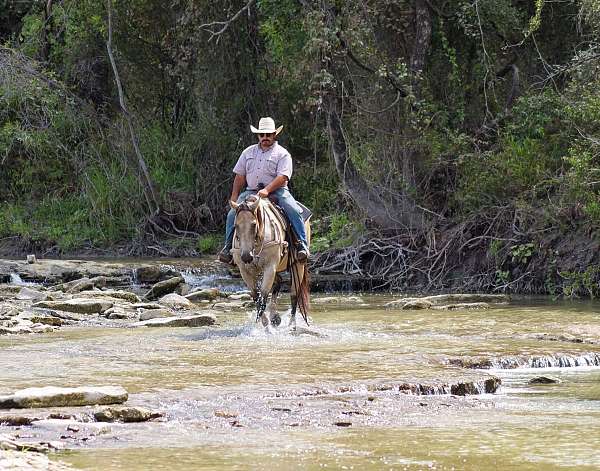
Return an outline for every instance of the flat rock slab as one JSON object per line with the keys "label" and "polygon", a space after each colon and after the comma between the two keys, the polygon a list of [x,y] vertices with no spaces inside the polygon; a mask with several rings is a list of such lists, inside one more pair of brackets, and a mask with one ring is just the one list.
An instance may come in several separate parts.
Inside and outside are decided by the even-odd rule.
{"label": "flat rock slab", "polygon": [[483,302],[478,302],[476,303],[459,303],[446,305],[436,306],[432,306],[432,309],[437,310],[462,310],[485,309],[490,309],[490,304]]}
{"label": "flat rock slab", "polygon": [[52,461],[45,455],[41,453],[9,450],[4,450],[0,449],[0,469],[10,471],[24,470],[35,471],[64,471],[75,470],[71,467],[59,462]]}
{"label": "flat rock slab", "polygon": [[101,405],[118,404],[124,403],[128,398],[128,393],[124,388],[117,386],[92,387],[63,388],[48,386],[50,387],[30,388],[18,391],[12,395],[0,396],[0,409],[23,408],[60,407],[69,406]]}
{"label": "flat rock slab", "polygon": [[209,301],[213,301],[222,295],[219,290],[215,288],[206,288],[208,289],[203,289],[191,292],[185,296],[185,297],[192,302]]}
{"label": "flat rock slab", "polygon": [[118,299],[126,301],[130,303],[139,303],[140,299],[136,294],[127,291],[107,289],[109,290],[94,290],[82,291],[75,297],[99,298],[107,297],[109,298]]}
{"label": "flat rock slab", "polygon": [[162,309],[146,309],[142,310],[139,314],[139,321],[146,321],[151,319],[164,318],[169,318],[174,317],[177,315],[170,310],[161,308]]}
{"label": "flat rock slab", "polygon": [[39,308],[44,308],[70,312],[81,314],[99,314],[113,307],[113,303],[105,300],[97,299],[70,299],[72,300],[58,301],[43,301],[33,304],[32,307]]}
{"label": "flat rock slab", "polygon": [[175,293],[170,293],[160,298],[158,302],[162,305],[166,306],[173,309],[192,309],[195,307],[193,303],[185,297]]}
{"label": "flat rock slab", "polygon": [[[412,309],[425,309],[434,308],[437,306],[453,306],[462,305],[461,309],[466,309],[469,304],[477,304],[482,306],[482,303],[506,303],[510,301],[510,297],[502,294],[478,294],[469,293],[465,294],[448,294],[420,297],[406,297],[388,302],[384,307],[391,308],[399,308],[407,310]],[[473,307],[481,309],[482,307]]]}
{"label": "flat rock slab", "polygon": [[23,280],[54,284],[69,280],[76,280],[84,277],[91,278],[100,276],[117,277],[126,280],[130,279],[132,273],[130,264],[100,262],[77,260],[46,260],[42,259],[33,264],[28,264],[25,260],[21,261],[17,260],[0,260],[0,273],[6,274],[15,273],[19,275]]}
{"label": "flat rock slab", "polygon": [[143,422],[155,419],[164,416],[164,413],[154,411],[140,407],[107,407],[94,412],[94,418],[100,422],[119,422],[130,423]]}
{"label": "flat rock slab", "polygon": [[364,299],[360,297],[356,296],[330,296],[326,297],[322,297],[313,299],[310,301],[315,304],[360,304],[364,303]]}
{"label": "flat rock slab", "polygon": [[197,327],[214,325],[216,322],[216,317],[211,314],[201,314],[203,315],[186,316],[180,317],[160,318],[152,319],[135,323],[131,326],[140,327],[144,326],[149,327]]}

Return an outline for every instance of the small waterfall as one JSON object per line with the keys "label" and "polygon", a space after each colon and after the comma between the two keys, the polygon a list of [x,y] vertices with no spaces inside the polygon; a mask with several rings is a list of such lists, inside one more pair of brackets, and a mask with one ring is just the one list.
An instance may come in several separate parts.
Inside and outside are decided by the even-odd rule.
{"label": "small waterfall", "polygon": [[8,276],[10,276],[10,284],[17,285],[27,285],[32,283],[30,283],[25,281],[21,278],[19,274],[15,273],[12,273]]}
{"label": "small waterfall", "polygon": [[492,368],[503,369],[529,368],[562,368],[588,366],[600,366],[600,353],[589,353],[578,355],[559,355],[561,354],[526,357],[509,357],[493,359],[490,362]]}
{"label": "small waterfall", "polygon": [[218,273],[203,273],[193,268],[184,270],[180,272],[185,281],[192,289],[217,288],[221,291],[226,292],[235,292],[245,290],[246,286],[243,281],[244,280],[234,278],[229,275]]}
{"label": "small waterfall", "polygon": [[456,395],[460,396],[475,395],[493,393],[497,391],[501,384],[500,378],[492,376],[483,379],[471,381],[467,380],[454,383],[410,383],[406,382],[400,383],[379,383],[355,384],[332,386],[325,386],[294,391],[279,391],[275,392],[274,397],[304,397],[334,395],[348,393],[368,393],[387,392],[404,394],[413,396],[434,395]]}

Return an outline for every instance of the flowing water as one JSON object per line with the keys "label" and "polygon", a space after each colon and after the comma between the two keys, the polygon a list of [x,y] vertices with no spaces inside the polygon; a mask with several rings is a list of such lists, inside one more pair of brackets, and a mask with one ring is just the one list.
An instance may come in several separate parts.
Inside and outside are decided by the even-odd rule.
{"label": "flowing water", "polygon": [[[139,424],[114,424],[71,432],[49,420],[20,433],[49,438],[61,434],[73,448],[54,457],[83,469],[147,470],[246,469],[578,469],[600,469],[600,367],[525,368],[529,365],[587,364],[583,361],[565,363],[564,358],[591,358],[600,353],[600,304],[523,299],[484,311],[401,311],[382,308],[391,297],[369,296],[361,304],[315,304],[312,315],[314,325],[301,335],[291,335],[284,327],[269,335],[255,325],[249,313],[226,313],[219,316],[219,325],[211,328],[167,329],[77,328],[36,336],[0,337],[0,394],[31,386],[123,385],[131,394],[128,403],[164,411],[164,420]],[[409,395],[397,390],[405,382],[433,385],[486,378],[489,374],[502,378],[502,386],[496,393],[461,397],[450,395]],[[490,358],[492,365],[512,367],[477,370],[458,367],[455,360]],[[552,375],[561,383],[530,385],[530,378]],[[566,333],[578,337],[581,343],[555,340]],[[543,358],[544,362],[530,363],[530,357]],[[535,337],[547,333],[546,340]]]}

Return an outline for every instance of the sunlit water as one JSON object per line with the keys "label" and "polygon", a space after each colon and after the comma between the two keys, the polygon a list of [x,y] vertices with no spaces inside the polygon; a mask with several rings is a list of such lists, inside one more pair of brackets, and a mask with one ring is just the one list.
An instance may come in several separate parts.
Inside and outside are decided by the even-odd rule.
{"label": "sunlit water", "polygon": [[[448,359],[537,355],[582,355],[600,352],[600,329],[598,304],[522,301],[484,311],[404,311],[383,309],[388,297],[368,297],[366,305],[314,305],[312,330],[320,335],[291,336],[283,327],[271,335],[258,328],[248,313],[219,315],[220,326],[203,329],[64,329],[56,333],[37,336],[0,337],[0,394],[31,386],[123,385],[131,394],[128,403],[165,411],[165,420],[141,424],[112,424],[83,442],[73,438],[73,449],[56,457],[84,469],[434,469],[600,469],[600,367],[469,370],[448,365]],[[409,396],[392,391],[374,391],[371,385],[400,382],[432,383],[483,377],[489,373],[501,377],[504,385],[496,394],[466,397],[438,396]],[[591,343],[545,341],[534,338],[533,334],[573,334]],[[544,374],[561,379],[560,384],[528,385],[529,379]],[[23,431],[46,438],[56,425],[48,424]]]}

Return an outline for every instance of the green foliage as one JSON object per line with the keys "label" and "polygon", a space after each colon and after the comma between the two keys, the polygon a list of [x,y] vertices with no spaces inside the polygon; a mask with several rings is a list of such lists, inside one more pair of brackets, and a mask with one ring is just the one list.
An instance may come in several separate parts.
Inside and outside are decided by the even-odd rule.
{"label": "green foliage", "polygon": [[515,245],[510,247],[510,254],[512,258],[512,262],[521,265],[525,265],[529,260],[535,253],[535,243],[526,243]]}
{"label": "green foliage", "polygon": [[560,272],[560,275],[563,279],[563,296],[572,298],[584,295],[593,298],[597,297],[600,293],[600,266],[596,265],[590,265],[583,272],[566,271]]}
{"label": "green foliage", "polygon": [[202,254],[215,254],[218,250],[223,241],[223,236],[220,234],[206,234],[198,238],[196,245],[198,252]]}
{"label": "green foliage", "polygon": [[311,243],[311,250],[314,252],[319,252],[331,249],[339,249],[347,247],[363,236],[365,232],[364,225],[359,221],[351,219],[347,214],[337,213],[325,218],[315,220],[312,226],[313,231]]}
{"label": "green foliage", "polygon": [[27,241],[54,245],[61,251],[70,251],[93,243],[103,242],[89,217],[88,209],[85,200],[80,196],[58,199],[51,197],[46,198],[34,206],[29,205],[9,204],[0,205],[0,236],[18,236]]}

